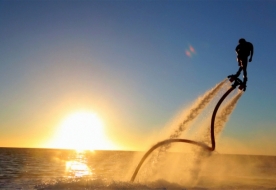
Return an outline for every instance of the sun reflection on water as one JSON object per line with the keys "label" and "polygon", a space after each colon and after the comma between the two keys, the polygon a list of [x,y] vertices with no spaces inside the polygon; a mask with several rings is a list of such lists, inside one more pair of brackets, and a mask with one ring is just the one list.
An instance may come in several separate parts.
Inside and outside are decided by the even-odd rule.
{"label": "sun reflection on water", "polygon": [[92,176],[93,172],[91,170],[88,166],[87,163],[87,159],[85,151],[76,151],[74,157],[72,157],[67,161],[66,162],[66,176],[69,177],[73,178],[76,177],[85,177]]}

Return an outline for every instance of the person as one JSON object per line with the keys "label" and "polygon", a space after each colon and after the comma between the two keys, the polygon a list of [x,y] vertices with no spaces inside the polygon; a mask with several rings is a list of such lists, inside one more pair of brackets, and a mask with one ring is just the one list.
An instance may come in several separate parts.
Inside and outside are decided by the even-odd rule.
{"label": "person", "polygon": [[240,74],[242,70],[243,71],[243,76],[244,74],[243,81],[246,85],[247,79],[248,81],[247,74],[247,70],[248,56],[250,56],[249,61],[250,63],[252,60],[253,55],[254,51],[254,48],[252,43],[248,42],[243,38],[241,38],[240,40],[239,38],[239,43],[236,47],[237,59],[239,67],[239,69],[235,75],[237,78]]}

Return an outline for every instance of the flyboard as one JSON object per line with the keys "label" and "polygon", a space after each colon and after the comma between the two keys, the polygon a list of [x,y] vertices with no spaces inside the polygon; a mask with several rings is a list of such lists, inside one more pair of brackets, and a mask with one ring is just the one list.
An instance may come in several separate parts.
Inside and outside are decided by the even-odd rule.
{"label": "flyboard", "polygon": [[210,134],[211,132],[211,138],[212,146],[210,147],[206,144],[204,143],[191,140],[187,139],[169,139],[159,142],[150,148],[144,155],[137,166],[132,176],[130,181],[133,183],[142,165],[149,155],[156,149],[163,145],[168,144],[179,142],[192,144],[200,147],[203,148],[203,149],[211,152],[215,150],[215,146],[216,146],[215,142],[214,127],[216,114],[221,104],[228,95],[238,86],[239,86],[239,89],[245,91],[246,89],[246,83],[242,82],[241,79],[240,79],[234,75],[230,75],[228,76],[230,83],[231,81],[232,85],[224,94],[220,99],[217,104],[213,112],[211,120],[211,129]]}
{"label": "flyboard", "polygon": [[239,89],[245,91],[246,89],[246,82],[242,82],[241,79],[240,79],[235,75],[229,75],[228,77],[230,82],[234,82],[232,86],[234,85],[239,86]]}

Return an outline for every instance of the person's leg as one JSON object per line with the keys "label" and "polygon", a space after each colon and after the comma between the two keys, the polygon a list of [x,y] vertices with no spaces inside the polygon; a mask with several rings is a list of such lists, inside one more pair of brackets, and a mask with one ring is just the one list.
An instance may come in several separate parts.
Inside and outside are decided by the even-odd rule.
{"label": "person's leg", "polygon": [[237,77],[239,77],[240,74],[243,69],[242,68],[241,66],[235,75]]}
{"label": "person's leg", "polygon": [[239,69],[235,75],[237,77],[239,77],[240,74],[243,69],[242,65],[241,61],[242,63],[242,60],[238,58],[238,61]]}
{"label": "person's leg", "polygon": [[247,61],[248,63],[247,58],[243,60],[242,61],[243,75],[244,75],[243,78],[243,82],[245,82],[246,83],[248,79],[247,76]]}

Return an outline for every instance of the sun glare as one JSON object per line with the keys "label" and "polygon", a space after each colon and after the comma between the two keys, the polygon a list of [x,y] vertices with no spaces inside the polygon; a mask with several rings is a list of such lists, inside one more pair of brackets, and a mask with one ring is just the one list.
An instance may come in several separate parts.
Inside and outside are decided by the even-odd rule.
{"label": "sun glare", "polygon": [[54,141],[54,145],[58,148],[66,148],[80,150],[87,150],[104,149],[108,149],[108,141],[104,134],[104,128],[103,123],[99,116],[94,113],[89,112],[85,111],[80,111],[72,114],[66,117],[61,123],[57,131],[55,140]]}

